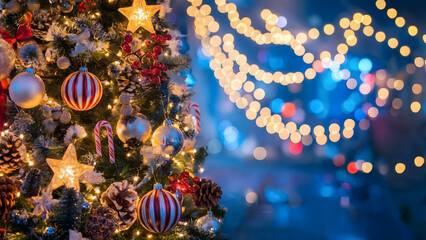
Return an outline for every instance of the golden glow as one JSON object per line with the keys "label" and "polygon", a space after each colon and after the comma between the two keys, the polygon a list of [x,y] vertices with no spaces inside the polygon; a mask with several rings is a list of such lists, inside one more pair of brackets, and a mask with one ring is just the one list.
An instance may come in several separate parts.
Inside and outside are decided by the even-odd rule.
{"label": "golden glow", "polygon": [[413,84],[412,88],[412,92],[417,95],[418,93],[419,95],[422,91],[422,85],[420,84]]}
{"label": "golden glow", "polygon": [[383,10],[386,6],[386,2],[383,0],[380,0],[376,1],[376,6],[379,10]]}
{"label": "golden glow", "polygon": [[[263,70],[257,65],[248,63],[248,57],[235,49],[234,36],[228,33],[222,37],[212,34],[209,24],[215,19],[211,16],[211,8],[202,6],[202,0],[189,0],[191,6],[187,8],[188,15],[193,16],[196,35],[201,41],[205,55],[212,58],[209,65],[230,100],[236,104],[238,108],[245,108],[245,114],[248,119],[255,120],[257,126],[266,128],[267,133],[278,133],[280,138],[302,143],[308,145],[312,143],[313,138],[306,134],[312,134],[318,144],[322,145],[329,141],[338,141],[341,135],[346,138],[351,138],[354,133],[355,122],[339,130],[326,135],[325,130],[332,126],[321,126],[324,130],[321,134],[321,128],[312,127],[312,132],[310,125],[303,124],[298,128],[295,122],[290,121],[284,124],[277,114],[271,116],[271,110],[267,107],[262,107],[259,101],[267,97],[264,90],[255,86],[252,79],[266,83],[279,83],[283,85],[287,85],[301,82],[305,79],[314,79],[317,74],[315,64],[321,59],[320,64],[324,67],[333,60],[337,63],[343,63],[346,59],[346,55],[350,46],[355,46],[358,42],[355,32],[361,29],[365,36],[374,36],[378,42],[386,42],[389,47],[397,48],[399,43],[394,37],[386,41],[386,34],[382,31],[375,32],[374,28],[369,25],[373,22],[371,16],[355,12],[353,19],[343,18],[339,20],[338,25],[326,24],[322,29],[326,35],[332,35],[336,33],[335,26],[339,26],[345,30],[345,42],[338,44],[336,48],[338,54],[323,51],[315,56],[305,48],[303,44],[311,39],[316,39],[321,35],[317,28],[311,28],[306,32],[292,33],[288,29],[277,27],[278,16],[267,9],[262,10],[261,17],[265,22],[266,33],[251,26],[252,22],[248,17],[241,18],[234,3],[226,3],[226,0],[216,0],[217,10],[228,15],[230,26],[240,34],[252,39],[256,44],[262,45],[266,44],[287,45],[293,49],[295,55],[300,56],[306,64],[313,64],[301,72],[270,72]],[[381,81],[391,89],[402,89],[404,85],[403,80],[384,79],[376,82],[382,88]],[[379,89],[376,101],[378,106],[384,106],[390,94],[387,89]],[[349,78],[345,85],[350,89],[356,89],[358,84],[356,80]],[[365,83],[360,88],[365,94],[369,94],[375,87]],[[377,117],[379,110],[375,107],[368,109],[368,117]],[[376,6],[385,8],[386,4],[383,0],[376,1]],[[368,129],[370,120],[365,120],[360,128]],[[214,30],[218,31],[220,27],[218,23]],[[252,78],[248,78],[247,74],[251,74]],[[307,131],[305,126],[309,126],[309,131]]]}
{"label": "golden glow", "polygon": [[387,10],[387,16],[392,19],[396,18],[397,14],[397,11],[393,8],[391,8]]}
{"label": "golden glow", "polygon": [[368,173],[370,173],[372,171],[373,167],[373,165],[369,162],[364,162],[361,167],[363,172]]}
{"label": "golden glow", "polygon": [[417,156],[414,160],[414,162],[417,167],[421,167],[423,166],[425,161],[423,157],[421,156]]}
{"label": "golden glow", "polygon": [[128,20],[127,30],[130,31],[135,32],[141,27],[150,32],[155,34],[155,31],[151,21],[151,17],[162,8],[162,5],[146,5],[145,0],[134,0],[132,6],[118,9]]}
{"label": "golden glow", "polygon": [[418,31],[418,28],[415,26],[410,26],[409,28],[408,26],[408,31],[409,35],[413,36],[417,35]]}
{"label": "golden glow", "polygon": [[85,173],[85,172],[93,170],[95,166],[92,166],[81,164],[77,161],[77,156],[75,146],[72,144],[70,144],[67,149],[61,160],[47,158],[46,161],[54,173],[54,175],[48,187],[48,188],[53,190],[63,185],[69,188],[74,188],[79,191],[80,187],[79,186],[79,177]]}
{"label": "golden glow", "polygon": [[393,49],[397,47],[398,45],[398,40],[395,38],[390,38],[388,41],[388,46]]}
{"label": "golden glow", "polygon": [[409,55],[411,51],[409,47],[407,46],[402,46],[400,49],[400,54],[403,56],[407,56]]}
{"label": "golden glow", "polygon": [[384,32],[380,31],[378,33],[377,31],[375,35],[376,41],[381,42],[383,42],[386,38],[386,34]]}
{"label": "golden glow", "polygon": [[405,19],[402,17],[397,17],[395,20],[395,24],[399,27],[403,27],[405,24]]}
{"label": "golden glow", "polygon": [[419,102],[415,101],[411,103],[410,108],[413,113],[417,113],[419,112],[421,108],[421,104]]}
{"label": "golden glow", "polygon": [[405,164],[401,163],[397,163],[395,166],[395,172],[399,174],[401,174],[405,171],[406,167]]}
{"label": "golden glow", "polygon": [[327,35],[332,35],[334,33],[335,29],[333,25],[331,24],[326,24],[323,29],[324,33]]}

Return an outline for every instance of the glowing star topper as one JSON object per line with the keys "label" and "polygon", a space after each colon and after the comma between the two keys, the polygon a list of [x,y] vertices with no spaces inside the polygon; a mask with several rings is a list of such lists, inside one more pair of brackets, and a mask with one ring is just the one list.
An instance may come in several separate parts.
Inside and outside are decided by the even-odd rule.
{"label": "glowing star topper", "polygon": [[70,144],[67,149],[61,160],[47,158],[46,161],[54,173],[54,175],[49,185],[49,189],[53,190],[63,185],[69,188],[75,188],[78,192],[80,188],[79,185],[79,180],[80,176],[86,172],[94,169],[94,166],[84,165],[86,164],[80,164],[77,160],[77,156],[75,146],[72,144]]}
{"label": "glowing star topper", "polygon": [[133,4],[129,7],[121,8],[119,10],[123,15],[127,17],[129,22],[127,28],[127,30],[134,32],[140,28],[138,27],[142,27],[151,33],[155,33],[153,25],[151,21],[151,17],[158,11],[162,8],[162,5],[146,5],[145,0],[134,0]]}

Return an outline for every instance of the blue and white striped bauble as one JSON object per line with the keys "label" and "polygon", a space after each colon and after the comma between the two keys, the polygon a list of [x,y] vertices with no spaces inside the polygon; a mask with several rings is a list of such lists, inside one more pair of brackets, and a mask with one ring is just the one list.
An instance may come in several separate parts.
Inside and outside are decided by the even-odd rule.
{"label": "blue and white striped bauble", "polygon": [[178,223],[180,219],[181,213],[181,204],[177,197],[171,193],[162,189],[162,184],[156,184],[153,190],[149,192],[139,201],[138,208],[138,218],[142,226],[147,230],[154,233],[163,233],[167,232],[175,227]]}
{"label": "blue and white striped bauble", "polygon": [[74,72],[65,79],[62,85],[61,92],[62,97],[65,103],[71,108],[75,110],[82,111],[90,110],[98,104],[102,96],[102,85],[99,79],[93,74],[88,72],[86,68],[82,67],[78,72]]}

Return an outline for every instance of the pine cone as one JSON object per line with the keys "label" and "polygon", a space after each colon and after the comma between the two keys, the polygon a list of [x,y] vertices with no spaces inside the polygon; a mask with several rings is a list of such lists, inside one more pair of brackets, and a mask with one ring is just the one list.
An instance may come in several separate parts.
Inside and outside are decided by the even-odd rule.
{"label": "pine cone", "polygon": [[18,197],[18,189],[14,180],[8,177],[4,176],[5,177],[0,177],[0,211],[1,219],[4,220],[9,216],[10,216],[10,211],[13,206],[14,206],[16,198]]}
{"label": "pine cone", "polygon": [[118,216],[116,212],[110,208],[100,207],[93,210],[85,226],[86,232],[93,240],[109,240],[113,238],[115,230],[118,228]]}
{"label": "pine cone", "polygon": [[199,188],[193,195],[193,201],[196,207],[201,208],[210,208],[216,206],[221,198],[222,194],[221,187],[216,185],[216,183],[211,181],[211,180],[202,179],[201,181],[197,183],[197,184]]}
{"label": "pine cone", "polygon": [[110,185],[108,189],[102,194],[101,198],[101,202],[104,207],[108,207],[116,211],[119,217],[119,229],[124,230],[128,229],[134,222],[136,219],[136,211],[138,200],[138,196],[132,185],[131,185],[125,180],[121,182],[116,182]]}
{"label": "pine cone", "polygon": [[37,196],[40,190],[41,186],[41,174],[40,176],[41,171],[39,169],[33,168],[27,173],[27,174],[23,183],[21,187],[21,191],[22,195],[26,198],[30,198],[34,196]]}
{"label": "pine cone", "polygon": [[24,156],[21,155],[21,151],[25,148],[22,144],[22,139],[19,138],[13,135],[14,134],[10,132],[0,138],[0,170],[7,173],[19,169],[24,163]]}

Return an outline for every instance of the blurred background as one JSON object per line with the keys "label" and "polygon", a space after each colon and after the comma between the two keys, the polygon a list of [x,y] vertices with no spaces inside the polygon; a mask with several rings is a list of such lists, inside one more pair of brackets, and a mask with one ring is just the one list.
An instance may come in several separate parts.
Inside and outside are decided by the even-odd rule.
{"label": "blurred background", "polygon": [[[215,180],[222,186],[224,194],[221,202],[228,210],[221,231],[233,239],[426,239],[426,197],[424,156],[426,148],[426,103],[424,97],[426,35],[424,10],[426,2],[419,0],[358,1],[354,0],[237,0],[172,1],[170,19],[177,22],[183,35],[181,52],[189,52],[193,59],[193,67],[185,81],[196,90],[195,100],[201,107],[202,131],[197,137],[197,145],[208,145],[210,155],[201,175]],[[234,73],[226,76],[224,69]]]}

